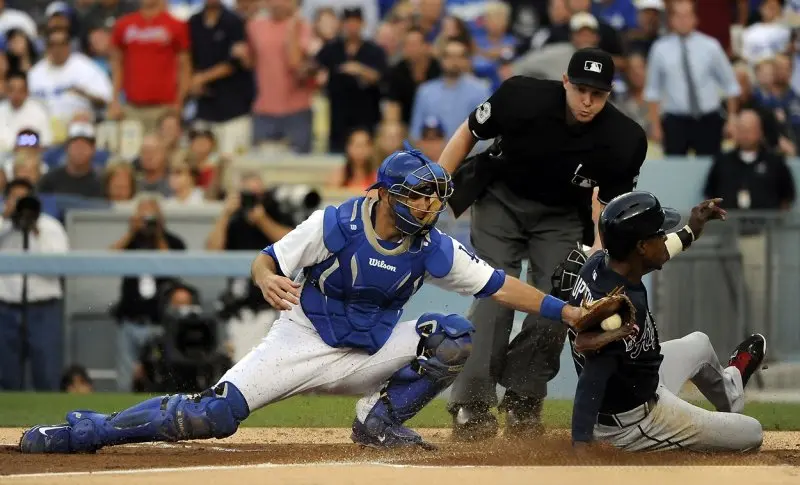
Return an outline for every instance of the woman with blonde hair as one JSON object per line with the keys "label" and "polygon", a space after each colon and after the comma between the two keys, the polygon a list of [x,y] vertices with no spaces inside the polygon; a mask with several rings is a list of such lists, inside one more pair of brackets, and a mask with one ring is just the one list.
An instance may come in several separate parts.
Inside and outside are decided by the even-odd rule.
{"label": "woman with blonde hair", "polygon": [[348,137],[345,149],[345,163],[332,178],[331,187],[347,189],[356,192],[366,191],[377,179],[377,166],[372,134],[367,129],[359,128],[352,131]]}
{"label": "woman with blonde hair", "polygon": [[136,181],[134,168],[130,163],[123,161],[113,161],[106,166],[103,176],[103,180],[104,194],[107,200],[114,202],[123,202],[132,200],[136,194]]}
{"label": "woman with blonde hair", "polygon": [[407,136],[407,130],[404,124],[399,121],[383,121],[378,127],[377,132],[375,153],[374,157],[376,161],[382,161],[385,157],[394,152],[403,149],[403,142]]}
{"label": "woman with blonde hair", "polygon": [[188,160],[173,161],[170,166],[169,177],[169,185],[173,195],[168,200],[168,202],[180,205],[202,205],[204,201],[204,191],[196,186],[196,182],[199,175],[198,170],[189,163]]}

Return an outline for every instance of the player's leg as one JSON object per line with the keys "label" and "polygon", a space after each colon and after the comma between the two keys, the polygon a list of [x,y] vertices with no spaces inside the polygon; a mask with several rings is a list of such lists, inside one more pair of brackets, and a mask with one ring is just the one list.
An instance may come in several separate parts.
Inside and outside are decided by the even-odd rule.
{"label": "player's leg", "polygon": [[322,391],[349,394],[369,394],[357,403],[353,431],[353,441],[368,446],[387,447],[425,445],[417,433],[402,425],[452,383],[470,353],[473,328],[469,321],[459,315],[427,314],[423,315],[415,322],[404,322],[397,325],[390,338],[381,350],[372,356],[353,353],[335,363],[332,374],[338,373],[338,378],[317,389]]}
{"label": "player's leg", "polygon": [[[560,360],[566,336],[566,326],[532,313],[523,320],[522,330],[509,345],[505,367],[500,382],[507,390],[501,406],[507,413],[507,434],[521,436],[539,435],[543,430],[540,417],[543,402],[547,394],[547,384],[560,371]],[[535,228],[530,234],[528,250],[529,264],[529,283],[546,292],[552,288],[551,277],[554,269],[563,260],[582,238],[583,228],[580,218],[574,210],[539,207]]]}
{"label": "player's leg", "polygon": [[756,335],[745,340],[733,353],[725,369],[721,366],[716,353],[707,336],[701,332],[695,332],[680,339],[664,342],[661,346],[664,358],[660,370],[660,382],[674,394],[678,394],[686,381],[690,380],[718,411],[733,412],[742,412],[744,405],[744,394],[743,389],[753,372],[758,369],[765,355],[766,343],[762,336]]}
{"label": "player's leg", "polygon": [[319,377],[330,363],[336,361],[345,351],[327,346],[313,329],[281,317],[261,343],[226,373],[215,386],[195,395],[180,394],[151,398],[119,413],[108,415],[86,410],[73,411],[67,414],[67,423],[53,426],[37,426],[25,432],[20,443],[20,451],[28,453],[65,453],[94,451],[104,446],[147,441],[174,441],[190,439],[220,438],[232,435],[250,412],[271,403],[308,390],[320,384]]}
{"label": "player's leg", "polygon": [[[448,407],[453,417],[453,438],[460,440],[482,439],[497,434],[497,420],[488,410],[497,404],[497,383],[505,363],[506,353],[513,324],[514,311],[487,298],[474,300],[467,316],[476,329],[473,338],[473,351],[452,387]],[[472,206],[471,242],[478,256],[495,268],[503,269],[510,276],[519,276],[528,241],[520,231],[518,217],[494,194],[490,192]]]}
{"label": "player's leg", "polygon": [[661,451],[677,449],[708,452],[715,451],[747,451],[757,449],[763,441],[763,432],[761,424],[755,419],[741,414],[709,411],[690,404],[676,396],[662,385],[658,391],[658,401],[647,416],[637,423],[621,428],[597,425],[595,429],[595,437],[609,442],[620,448],[630,451]]}

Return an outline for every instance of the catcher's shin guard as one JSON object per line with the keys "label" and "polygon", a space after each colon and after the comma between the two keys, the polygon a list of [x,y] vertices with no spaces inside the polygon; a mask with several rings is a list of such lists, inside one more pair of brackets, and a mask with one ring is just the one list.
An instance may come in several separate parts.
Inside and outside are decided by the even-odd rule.
{"label": "catcher's shin guard", "polygon": [[25,432],[20,442],[20,451],[30,453],[69,453],[92,452],[109,445],[156,441],[173,441],[193,439],[222,438],[232,435],[238,428],[239,423],[249,415],[249,408],[240,391],[232,384],[225,382],[198,394],[192,395],[178,394],[148,399],[122,412],[109,415],[83,410],[74,411],[67,414],[67,425],[58,426],[54,435],[59,439],[48,439],[38,426]]}
{"label": "catcher's shin guard", "polygon": [[363,409],[371,405],[365,418],[361,420],[357,417],[353,426],[353,441],[364,445],[385,447],[415,445],[428,447],[416,433],[401,425],[417,413],[438,394],[452,383],[468,358],[472,347],[471,334],[474,329],[469,321],[458,315],[427,314],[421,315],[417,323],[417,331],[421,337],[416,359],[396,372],[378,394],[360,400],[356,408]]}

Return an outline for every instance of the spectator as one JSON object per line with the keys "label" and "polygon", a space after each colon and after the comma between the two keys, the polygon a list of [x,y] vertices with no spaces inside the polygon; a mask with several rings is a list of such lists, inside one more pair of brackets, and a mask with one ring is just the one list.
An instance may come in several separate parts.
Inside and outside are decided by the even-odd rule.
{"label": "spectator", "polygon": [[738,110],[737,101],[740,89],[728,59],[718,41],[695,30],[697,21],[692,0],[673,0],[669,20],[673,33],[656,40],[649,55],[645,89],[645,98],[650,104],[651,135],[654,141],[663,143],[665,155],[686,155],[691,148],[698,155],[715,155],[720,149],[723,132],[723,120],[720,114],[720,89],[726,95],[728,108],[728,123],[732,123]]}
{"label": "spectator", "polygon": [[663,32],[662,19],[665,9],[663,0],[636,0],[636,6],[638,10],[638,27],[629,30],[625,32],[626,50],[630,53],[637,53],[647,57],[653,44]]}
{"label": "spectator", "polygon": [[594,0],[591,11],[598,19],[610,25],[618,31],[627,31],[637,26],[637,10],[633,3],[633,0]]}
{"label": "spectator", "polygon": [[103,177],[104,194],[106,199],[112,202],[126,202],[132,200],[136,194],[136,186],[135,171],[131,164],[123,161],[115,161],[106,166]]}
{"label": "spectator", "polygon": [[549,0],[505,0],[511,6],[511,13],[510,17],[511,23],[509,31],[514,35],[517,40],[515,55],[523,53],[532,46],[532,42],[536,32],[546,27],[552,20],[548,15]]}
{"label": "spectator", "polygon": [[52,120],[63,125],[67,124],[77,112],[85,111],[90,112],[103,107],[112,100],[112,86],[109,78],[91,59],[79,52],[72,52],[67,32],[63,30],[55,30],[47,34],[47,56],[33,66],[28,75],[29,87],[32,96],[42,101],[47,108]]}
{"label": "spectator", "polygon": [[191,82],[190,91],[197,100],[197,119],[212,123],[218,135],[220,152],[231,155],[244,153],[250,149],[252,129],[249,116],[255,88],[252,74],[249,69],[251,62],[246,40],[244,23],[235,13],[223,6],[221,0],[206,0],[205,8],[189,19],[192,67],[194,71]]}
{"label": "spectator", "polygon": [[476,37],[477,54],[473,58],[473,66],[475,74],[479,77],[488,79],[492,84],[493,90],[500,86],[500,79],[498,71],[502,57],[514,56],[516,42],[516,38],[508,32],[509,18],[511,10],[507,3],[495,0],[486,3],[484,17],[484,32]]}
{"label": "spectator", "polygon": [[27,36],[22,30],[13,29],[6,32],[6,54],[8,61],[8,72],[26,74],[38,60],[38,54],[33,39]]}
{"label": "spectator", "polygon": [[39,135],[35,130],[29,129],[22,129],[17,135],[14,147],[13,155],[17,157],[21,156],[26,157],[33,157],[40,159],[43,154],[43,148],[41,144],[41,139]]}
{"label": "spectator", "polygon": [[235,10],[243,20],[248,21],[254,18],[259,14],[262,7],[262,3],[261,0],[236,0]]}
{"label": "spectator", "polygon": [[[284,220],[265,203],[266,189],[261,177],[253,173],[245,173],[241,178],[239,188],[241,192],[231,192],[226,198],[224,208],[207,239],[206,248],[212,251],[246,251],[260,250],[279,240],[291,230],[290,224],[284,224]],[[228,334],[234,350],[233,359],[237,361],[249,352],[254,343],[262,339],[277,316],[277,312],[265,301],[259,288],[248,278],[229,279],[228,294],[231,301],[228,310],[234,314],[228,321]]]}
{"label": "spectator", "polygon": [[[146,274],[136,277],[125,277],[122,281],[120,291],[120,299],[111,313],[119,322],[116,353],[117,381],[119,391],[130,392],[133,380],[133,371],[142,350],[149,340],[164,333],[158,318],[158,300],[159,290],[173,278],[166,277],[153,277]],[[168,231],[157,198],[145,197],[138,202],[135,214],[131,217],[128,231],[110,248],[119,251],[144,250],[156,251],[186,250],[185,242],[176,235]]]}
{"label": "spectator", "polygon": [[197,173],[197,185],[207,191],[208,198],[213,200],[218,198],[222,195],[217,191],[221,190],[222,169],[230,159],[219,154],[216,149],[217,143],[213,132],[207,124],[200,122],[193,124],[189,132],[189,145],[185,159]]}
{"label": "spectator", "polygon": [[416,142],[416,147],[423,152],[426,156],[432,160],[438,160],[444,148],[447,141],[442,123],[435,117],[430,117],[424,121],[421,138]]}
{"label": "spectator", "polygon": [[[63,293],[59,276],[27,275],[27,334],[23,343],[20,335],[21,321],[22,275],[0,275],[0,377],[0,389],[23,391],[23,370],[20,366],[22,346],[26,346],[34,388],[38,391],[54,391],[58,389],[62,365],[61,359],[63,346],[62,309]],[[23,249],[23,235],[13,222],[18,202],[26,197],[34,195],[34,188],[29,182],[22,180],[12,180],[4,189],[5,202],[3,213],[0,219],[0,251],[20,253]],[[63,226],[54,218],[44,213],[40,213],[29,235],[30,239],[28,253],[66,253],[69,249],[68,239]]]}
{"label": "spectator", "polygon": [[403,143],[407,136],[405,127],[401,122],[395,121],[384,121],[378,126],[376,141],[376,153],[375,160],[378,164],[388,156],[396,151],[403,149]]}
{"label": "spectator", "polygon": [[753,87],[754,74],[749,65],[743,61],[739,61],[733,66],[736,77],[740,87],[741,93],[738,99],[739,110],[749,109],[757,113],[760,118],[765,146],[770,149],[778,151],[785,154],[794,152],[796,146],[788,139],[791,135],[787,124],[778,121],[773,111],[762,106],[755,95]]}
{"label": "spectator", "polygon": [[[67,38],[70,40],[78,36],[77,25],[73,16],[75,15],[73,11],[65,1],[54,1],[49,4],[45,11],[45,20],[44,31],[49,33],[53,31],[60,30],[67,32]],[[76,47],[80,44],[76,43]]]}
{"label": "spectator", "polygon": [[405,38],[405,34],[413,27],[414,21],[414,7],[410,0],[399,0],[394,3],[388,17],[388,21],[392,23],[397,30],[399,39],[401,40]]}
{"label": "spectator", "polygon": [[567,0],[548,0],[548,9],[547,13],[549,20],[549,24],[541,27],[537,30],[531,40],[530,49],[534,51],[540,49],[547,44],[553,43],[566,42],[568,39],[561,35],[564,32],[570,32],[569,23],[572,14],[568,5]]}
{"label": "spectator", "polygon": [[95,130],[92,124],[79,122],[70,124],[68,131],[68,138],[66,150],[66,163],[51,170],[39,182],[39,192],[44,193],[65,194],[76,195],[88,198],[103,198],[104,193],[102,184],[99,177],[93,168],[92,161],[96,151],[95,142]]}
{"label": "spectator", "polygon": [[487,99],[491,93],[487,85],[469,73],[469,67],[468,46],[459,40],[451,40],[445,48],[442,64],[443,77],[423,83],[420,87],[415,98],[410,129],[410,135],[413,140],[419,140],[422,132],[423,121],[430,116],[435,116],[442,121],[445,131],[445,135],[448,139],[475,108]]}
{"label": "spectator", "polygon": [[377,166],[374,145],[371,133],[365,129],[354,129],[348,137],[345,153],[345,163],[330,180],[330,187],[342,188],[361,193],[365,192],[377,179]]}
{"label": "spectator", "polygon": [[30,154],[26,155],[19,155],[15,157],[12,170],[13,174],[12,180],[24,180],[28,182],[33,186],[37,186],[42,176],[42,163],[40,158],[35,155]]}
{"label": "spectator", "polygon": [[101,27],[89,30],[84,50],[89,58],[111,79],[111,66],[110,62],[111,48],[111,33],[110,29]]}
{"label": "spectator", "polygon": [[[624,53],[620,33],[610,25],[604,21],[598,20],[598,32],[600,38],[598,47],[612,55],[614,57],[615,65],[620,69],[624,69]],[[549,37],[546,43],[568,42],[571,35],[571,28],[568,23],[563,25],[551,27]],[[578,13],[591,13],[592,0],[567,0],[567,5],[572,16]]]}
{"label": "spectator", "polygon": [[187,152],[185,148],[183,136],[183,129],[180,115],[174,112],[166,112],[158,121],[157,133],[165,147],[168,161],[180,161],[185,159]]}
{"label": "spectator", "polygon": [[[758,114],[750,110],[743,110],[737,120],[735,132],[736,148],[716,157],[707,177],[704,193],[723,198],[721,204],[725,209],[743,211],[773,210],[788,211],[795,201],[796,191],[793,176],[783,157],[764,147]],[[744,274],[744,281],[749,294],[749,309],[748,320],[758,325],[753,331],[765,331],[769,329],[759,322],[767,322],[766,306],[767,270],[770,263],[767,258],[768,250],[764,228],[768,221],[764,218],[749,216],[739,220],[740,235],[738,240]]]}
{"label": "spectator", "polygon": [[398,31],[394,24],[387,22],[383,22],[379,26],[378,30],[375,36],[375,41],[378,46],[382,48],[387,58],[387,62],[388,66],[394,66],[402,59],[402,55],[400,43],[400,39],[398,35]]}
{"label": "spectator", "polygon": [[433,43],[437,38],[442,28],[442,23],[445,12],[444,7],[444,0],[420,0],[417,4],[417,16],[416,25],[425,35],[426,42]]}
{"label": "spectator", "polygon": [[88,374],[87,370],[82,366],[76,365],[71,365],[62,375],[59,388],[61,392],[65,392],[71,394],[89,394],[94,392],[92,381]]}
{"label": "spectator", "polygon": [[642,126],[649,138],[651,134],[651,129],[648,116],[648,105],[644,97],[644,93],[646,70],[646,61],[643,55],[637,53],[629,56],[626,65],[625,79],[626,81],[626,87],[625,92],[613,102],[620,110]]}
{"label": "spectator", "polygon": [[313,35],[309,45],[308,51],[310,55],[316,55],[323,46],[328,42],[333,40],[337,37],[340,27],[338,18],[335,12],[332,8],[322,8],[317,11],[314,20],[313,31]]}
{"label": "spectator", "polygon": [[780,54],[775,57],[773,64],[774,66],[774,79],[772,85],[772,101],[775,107],[781,113],[777,115],[779,121],[786,122],[792,128],[794,140],[800,140],[800,98],[791,85],[791,79],[793,70],[792,59],[789,55],[784,54]]}
{"label": "spectator", "polygon": [[[166,12],[161,0],[141,0],[141,10],[122,17],[115,23],[112,36],[112,77],[114,89],[114,98],[108,110],[108,116],[112,119],[124,118],[139,121],[146,133],[154,131],[159,118],[169,109],[181,114],[189,85],[191,66],[189,55],[189,37],[186,25]],[[122,99],[123,90],[126,102],[123,112]]]}
{"label": "spectator", "polygon": [[8,97],[0,103],[0,126],[4,127],[0,132],[0,151],[10,151],[16,142],[16,135],[25,128],[35,130],[39,135],[40,145],[48,146],[53,142],[50,121],[47,111],[41,103],[29,97],[27,77],[20,73],[13,73],[8,75]]}
{"label": "spectator", "polygon": [[33,19],[26,13],[22,11],[5,7],[6,1],[0,0],[0,35],[6,35],[10,30],[17,29],[21,31],[31,40],[36,39],[37,35],[37,26]]}
{"label": "spectator", "polygon": [[592,14],[581,12],[574,14],[570,20],[570,28],[571,34],[569,43],[563,43],[550,44],[537,51],[531,51],[512,63],[511,67],[512,75],[521,75],[550,80],[561,80],[567,69],[572,54],[579,49],[598,46],[599,38],[599,24],[597,20]]}
{"label": "spectator", "polygon": [[742,57],[752,64],[764,58],[771,58],[778,54],[787,53],[790,47],[792,33],[790,27],[781,22],[781,3],[777,0],[761,0],[759,11],[761,15],[761,21],[750,26],[745,29],[742,36]]}
{"label": "spectator", "polygon": [[378,7],[377,0],[303,0],[301,4],[302,12],[302,16],[308,21],[314,19],[317,11],[324,8],[332,8],[340,17],[344,16],[344,12],[349,11],[358,10],[361,14],[362,23],[360,27],[360,31],[363,37],[370,39],[374,37],[377,31],[380,20],[378,13]]}
{"label": "spectator", "polygon": [[286,138],[292,150],[299,153],[310,153],[312,144],[312,123],[311,100],[314,88],[307,51],[311,40],[311,26],[297,14],[294,0],[272,0],[269,5],[269,16],[257,18],[250,22],[247,29],[249,42],[253,52],[253,59],[256,78],[257,94],[253,108],[253,142],[257,144],[267,141],[276,141]]}
{"label": "spectator", "polygon": [[81,38],[86,38],[90,31],[97,29],[112,29],[117,20],[126,15],[135,12],[138,0],[95,0],[89,7],[80,17],[81,33]]}
{"label": "spectator", "polygon": [[187,161],[183,162],[173,163],[170,168],[169,185],[172,192],[172,196],[166,200],[173,204],[188,206],[195,206],[204,204],[204,191],[196,186],[196,180],[198,175],[197,169],[191,166]]}
{"label": "spectator", "polygon": [[330,130],[328,151],[339,154],[343,151],[347,135],[354,128],[363,126],[373,129],[380,120],[380,89],[378,85],[386,70],[386,57],[380,47],[361,36],[363,20],[361,9],[344,9],[342,15],[342,31],[341,36],[325,45],[316,56],[317,62],[325,74],[330,105]]}
{"label": "spectator", "polygon": [[459,40],[468,46],[470,55],[475,52],[475,43],[472,35],[466,22],[459,18],[452,15],[447,15],[442,19],[441,28],[435,42],[434,49],[434,55],[438,58],[442,58],[444,50],[448,42],[453,39]]}
{"label": "spectator", "polygon": [[424,35],[420,29],[412,28],[405,36],[403,50],[404,59],[389,70],[386,81],[386,87],[385,120],[400,121],[407,125],[410,123],[414,99],[417,89],[422,83],[438,78],[441,74],[441,67],[438,60],[433,57],[430,45],[425,42]]}
{"label": "spectator", "polygon": [[141,145],[139,157],[137,161],[139,172],[137,180],[137,191],[157,193],[165,197],[171,195],[168,178],[168,161],[166,157],[166,150],[163,142],[157,135],[151,134],[144,137]]}

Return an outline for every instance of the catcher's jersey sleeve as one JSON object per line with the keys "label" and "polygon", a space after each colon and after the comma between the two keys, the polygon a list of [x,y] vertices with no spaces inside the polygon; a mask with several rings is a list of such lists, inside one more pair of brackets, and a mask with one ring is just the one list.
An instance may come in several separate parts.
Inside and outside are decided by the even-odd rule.
{"label": "catcher's jersey sleeve", "polygon": [[325,246],[323,238],[323,210],[317,210],[307,219],[277,242],[263,250],[262,253],[270,255],[275,261],[279,273],[290,278],[298,270],[322,262],[332,254]]}
{"label": "catcher's jersey sleeve", "polygon": [[[452,267],[448,274],[441,278],[428,278],[429,282],[443,289],[455,292],[465,296],[488,297],[498,291],[505,281],[505,273],[495,269],[479,258],[460,243],[447,235],[442,234],[441,244],[451,244],[453,248]],[[449,251],[442,251],[441,254],[447,254]]]}

